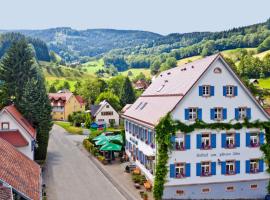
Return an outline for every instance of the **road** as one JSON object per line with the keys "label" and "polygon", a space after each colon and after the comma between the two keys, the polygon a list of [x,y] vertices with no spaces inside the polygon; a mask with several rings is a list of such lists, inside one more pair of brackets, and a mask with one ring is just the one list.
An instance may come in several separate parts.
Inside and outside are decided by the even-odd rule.
{"label": "road", "polygon": [[85,136],[71,135],[66,133],[64,129],[54,124],[49,140],[47,161],[44,169],[43,178],[46,185],[46,192],[49,200],[125,200],[125,199],[112,183],[103,175],[87,155],[80,150],[77,145],[82,141]]}

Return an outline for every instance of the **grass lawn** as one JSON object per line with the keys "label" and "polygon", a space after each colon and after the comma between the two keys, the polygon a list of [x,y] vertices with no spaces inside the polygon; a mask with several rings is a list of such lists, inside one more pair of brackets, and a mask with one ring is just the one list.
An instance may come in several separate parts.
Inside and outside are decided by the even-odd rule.
{"label": "grass lawn", "polygon": [[91,61],[83,64],[82,66],[84,67],[82,67],[85,71],[86,69],[86,72],[90,74],[95,75],[95,72],[99,70],[99,69],[103,69],[104,65],[104,63],[103,59],[100,59],[96,61]]}
{"label": "grass lawn", "polygon": [[128,77],[132,79],[134,78],[142,72],[146,77],[151,77],[150,73],[150,69],[142,68],[138,68],[134,69],[130,69],[123,72],[120,72],[118,73],[124,76],[127,76],[129,71],[132,73],[132,74],[133,75]]}
{"label": "grass lawn", "polygon": [[267,79],[259,79],[259,87],[265,89],[270,89],[270,78],[265,78]]}
{"label": "grass lawn", "polygon": [[70,124],[69,122],[55,121],[54,123],[60,126],[66,130],[68,132],[73,134],[77,134],[81,135],[83,133],[83,129],[79,127],[75,127],[71,125]]}
{"label": "grass lawn", "polygon": [[263,59],[263,58],[266,54],[270,54],[270,50],[266,51],[265,51],[254,55],[254,56],[260,58],[258,59]]}

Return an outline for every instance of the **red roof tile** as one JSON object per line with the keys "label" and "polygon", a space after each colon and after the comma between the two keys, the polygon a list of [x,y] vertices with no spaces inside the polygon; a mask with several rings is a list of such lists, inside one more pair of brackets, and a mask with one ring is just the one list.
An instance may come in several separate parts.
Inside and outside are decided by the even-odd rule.
{"label": "red roof tile", "polygon": [[80,104],[83,105],[84,105],[85,102],[84,101],[82,97],[78,95],[76,96],[75,97]]}
{"label": "red roof tile", "polygon": [[36,131],[30,124],[22,115],[16,108],[14,105],[9,105],[11,106],[7,106],[2,110],[6,110],[9,114],[11,114],[16,121],[35,139],[36,139]]}
{"label": "red roof tile", "polygon": [[40,166],[20,152],[14,147],[6,141],[0,138],[0,179],[8,184],[17,191],[31,199],[36,200],[40,200],[41,188],[41,171]]}
{"label": "red roof tile", "polygon": [[0,131],[0,138],[4,139],[5,140],[11,144],[16,147],[23,147],[28,145],[29,143],[27,141],[20,132],[19,130],[6,130],[4,131]]}
{"label": "red roof tile", "polygon": [[5,187],[0,185],[0,200],[10,200],[14,199],[12,197],[12,191],[10,187]]}
{"label": "red roof tile", "polygon": [[74,93],[68,92],[64,92],[60,93],[49,93],[48,95],[50,100],[61,100],[59,99],[63,100],[68,101],[69,99],[73,94]]}

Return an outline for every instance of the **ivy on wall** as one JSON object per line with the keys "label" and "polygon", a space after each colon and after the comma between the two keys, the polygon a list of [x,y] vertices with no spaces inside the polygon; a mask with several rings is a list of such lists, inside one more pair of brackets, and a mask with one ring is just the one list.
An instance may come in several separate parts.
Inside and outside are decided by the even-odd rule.
{"label": "ivy on wall", "polygon": [[[194,131],[195,129],[230,130],[230,129],[237,130],[244,128],[257,128],[265,130],[266,139],[266,143],[260,147],[262,151],[263,151],[266,163],[267,163],[268,167],[267,171],[270,173],[269,162],[270,164],[270,122],[262,122],[258,121],[250,122],[246,120],[242,123],[238,122],[233,124],[231,123],[219,123],[221,122],[213,123],[206,123],[202,121],[197,121],[191,125],[187,125],[179,121],[172,120],[170,113],[169,113],[160,120],[159,124],[155,127],[156,135],[157,149],[158,147],[156,169],[154,185],[154,196],[155,200],[161,200],[163,195],[164,187],[165,182],[166,184],[166,179],[168,172],[168,167],[167,167],[169,156],[169,152],[172,148],[171,140],[171,136],[175,135],[176,131],[180,131],[184,133],[189,133]],[[270,182],[268,185],[268,191],[270,194]]]}

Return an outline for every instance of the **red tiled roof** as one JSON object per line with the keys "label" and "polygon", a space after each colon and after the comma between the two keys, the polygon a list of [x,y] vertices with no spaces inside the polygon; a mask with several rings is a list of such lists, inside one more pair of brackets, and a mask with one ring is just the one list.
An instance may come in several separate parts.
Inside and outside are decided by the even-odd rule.
{"label": "red tiled roof", "polygon": [[0,185],[0,200],[10,200],[14,199],[12,197],[12,191],[10,187],[5,187]]}
{"label": "red tiled roof", "polygon": [[11,106],[7,106],[2,110],[5,110],[14,117],[14,119],[29,133],[35,140],[36,138],[36,131],[31,125],[22,115],[16,108],[14,105],[9,105]]}
{"label": "red tiled roof", "polygon": [[49,93],[48,95],[50,100],[61,100],[59,99],[63,100],[68,101],[69,99],[73,94],[74,93],[68,92],[64,92],[60,93]]}
{"label": "red tiled roof", "polygon": [[35,200],[39,200],[41,191],[40,192],[41,180],[41,171],[40,166],[20,152],[14,147],[6,141],[0,138],[0,179],[8,184],[17,191],[31,199]]}
{"label": "red tiled roof", "polygon": [[84,101],[82,97],[78,95],[76,96],[75,97],[80,104],[83,105],[84,105],[85,102]]}
{"label": "red tiled roof", "polygon": [[28,145],[29,144],[28,142],[23,136],[20,132],[19,130],[7,130],[3,131],[0,131],[0,138],[4,139],[5,140],[11,144],[16,147],[23,147]]}

